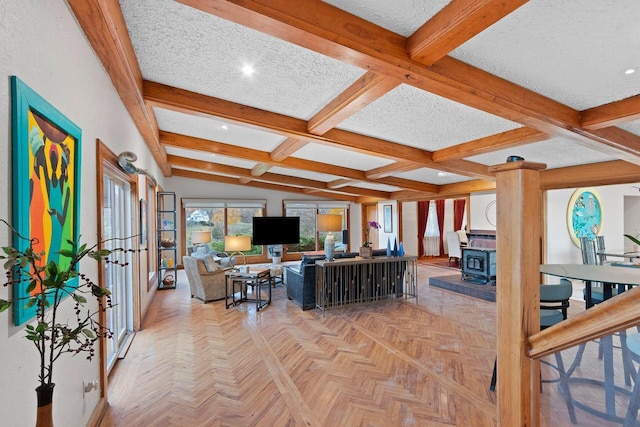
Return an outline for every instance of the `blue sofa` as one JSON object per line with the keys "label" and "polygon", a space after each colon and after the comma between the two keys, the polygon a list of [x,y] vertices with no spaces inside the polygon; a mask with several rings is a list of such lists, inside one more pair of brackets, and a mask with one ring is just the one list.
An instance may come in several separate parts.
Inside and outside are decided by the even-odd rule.
{"label": "blue sofa", "polygon": [[[299,268],[290,266],[286,268],[286,278],[287,298],[300,305],[303,310],[312,309],[316,307],[316,270],[315,261],[325,259],[324,255],[303,255]],[[344,252],[335,254],[336,259],[341,258],[353,258],[359,255],[355,252]],[[386,248],[372,251],[372,256],[386,256]]]}

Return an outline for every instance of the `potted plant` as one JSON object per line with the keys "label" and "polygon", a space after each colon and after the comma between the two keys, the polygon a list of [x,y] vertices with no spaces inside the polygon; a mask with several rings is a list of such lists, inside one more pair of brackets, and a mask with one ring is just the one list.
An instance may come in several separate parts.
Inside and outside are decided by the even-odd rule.
{"label": "potted plant", "polygon": [[[13,301],[0,299],[0,312],[6,311],[12,304],[23,303],[25,308],[36,307],[35,322],[25,326],[25,338],[33,343],[39,354],[40,365],[38,373],[39,384],[36,390],[38,405],[36,427],[53,425],[52,418],[52,398],[55,385],[53,381],[55,362],[64,354],[76,355],[80,353],[87,353],[87,359],[92,360],[95,354],[94,343],[102,337],[110,338],[113,333],[95,318],[97,314],[111,307],[110,290],[101,287],[88,277],[78,271],[80,261],[88,257],[100,262],[119,263],[108,259],[112,253],[126,250],[122,248],[112,250],[100,249],[101,242],[89,247],[85,244],[79,246],[74,242],[69,241],[72,249],[59,251],[60,259],[67,258],[69,262],[64,264],[51,261],[47,263],[42,254],[35,251],[34,247],[38,242],[36,238],[29,239],[21,235],[5,221],[1,219],[13,232],[14,238],[27,241],[28,245],[21,251],[10,245],[2,248],[6,278],[5,286],[12,286],[20,282],[28,283],[25,295],[13,295]],[[75,319],[60,319],[59,313],[60,305],[66,297],[70,297],[75,305]],[[99,307],[94,310],[83,310],[88,298],[96,298]],[[70,285],[69,280],[79,278],[77,287]]]}
{"label": "potted plant", "polygon": [[634,248],[633,252],[640,252],[640,239],[639,239],[636,237],[628,234],[624,234],[625,237],[632,241],[634,245],[633,250]]}
{"label": "potted plant", "polygon": [[367,226],[365,230],[365,240],[360,248],[359,253],[361,257],[367,259],[372,257],[372,243],[369,239],[370,231],[372,228],[379,229],[381,228],[381,225],[375,221],[368,221]]}

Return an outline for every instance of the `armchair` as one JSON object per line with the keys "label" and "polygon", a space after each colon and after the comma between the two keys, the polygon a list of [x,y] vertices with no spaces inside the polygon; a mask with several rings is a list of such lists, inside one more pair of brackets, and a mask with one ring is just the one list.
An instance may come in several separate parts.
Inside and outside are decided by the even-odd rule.
{"label": "armchair", "polygon": [[191,291],[191,296],[199,299],[206,303],[210,301],[224,299],[226,291],[225,284],[225,272],[230,268],[224,268],[216,264],[211,256],[213,266],[217,266],[215,270],[211,269],[208,270],[205,264],[205,260],[187,256],[183,256],[183,263]]}

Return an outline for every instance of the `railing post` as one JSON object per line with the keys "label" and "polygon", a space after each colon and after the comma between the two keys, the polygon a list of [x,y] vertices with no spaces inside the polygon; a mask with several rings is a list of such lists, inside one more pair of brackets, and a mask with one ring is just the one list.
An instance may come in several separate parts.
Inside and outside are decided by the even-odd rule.
{"label": "railing post", "polygon": [[538,172],[547,166],[521,160],[491,167],[489,171],[496,172],[497,244],[497,287],[496,291],[497,313],[497,393],[499,426],[539,426],[539,362],[531,360],[527,354],[528,336],[539,332],[539,305],[541,221],[541,195]]}

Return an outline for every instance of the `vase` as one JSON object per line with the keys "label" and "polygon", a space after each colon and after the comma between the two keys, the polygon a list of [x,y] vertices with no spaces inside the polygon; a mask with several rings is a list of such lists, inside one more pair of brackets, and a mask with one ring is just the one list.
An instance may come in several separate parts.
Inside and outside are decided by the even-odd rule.
{"label": "vase", "polygon": [[390,238],[388,237],[386,253],[386,254],[389,258],[391,255],[391,247]]}
{"label": "vase", "polygon": [[52,408],[52,400],[55,384],[46,384],[36,388],[37,400],[37,412],[36,427],[53,427]]}
{"label": "vase", "polygon": [[399,244],[398,255],[402,257],[403,256],[405,255],[403,244],[403,242],[400,242]]}
{"label": "vase", "polygon": [[360,247],[359,249],[359,253],[360,257],[365,258],[363,259],[368,259],[372,258],[372,248],[370,247]]}
{"label": "vase", "polygon": [[398,256],[398,248],[397,239],[398,238],[394,239],[393,254],[393,256]]}

